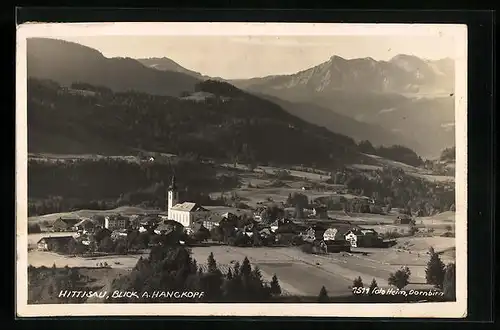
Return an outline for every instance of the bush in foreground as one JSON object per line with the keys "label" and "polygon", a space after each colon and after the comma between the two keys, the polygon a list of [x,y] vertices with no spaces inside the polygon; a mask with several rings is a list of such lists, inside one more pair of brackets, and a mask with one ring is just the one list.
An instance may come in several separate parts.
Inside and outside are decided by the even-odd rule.
{"label": "bush in foreground", "polygon": [[411,272],[408,267],[400,267],[402,268],[398,270],[394,273],[391,273],[388,280],[389,285],[393,285],[397,287],[397,288],[401,290],[406,286],[409,284],[409,278],[411,274]]}

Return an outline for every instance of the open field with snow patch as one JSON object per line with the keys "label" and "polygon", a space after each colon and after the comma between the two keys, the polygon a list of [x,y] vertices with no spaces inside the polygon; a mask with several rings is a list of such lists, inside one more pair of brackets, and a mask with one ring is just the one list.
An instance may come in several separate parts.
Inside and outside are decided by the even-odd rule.
{"label": "open field with snow patch", "polygon": [[65,212],[49,214],[38,216],[29,217],[27,222],[33,223],[46,221],[50,223],[56,220],[60,217],[69,217],[84,218],[88,218],[94,215],[99,215],[120,214],[124,215],[145,214],[152,214],[162,212],[162,210],[144,209],[139,207],[123,206],[115,209],[105,210],[80,210],[72,212]]}
{"label": "open field with snow patch", "polygon": [[[409,266],[412,272],[409,288],[429,288],[425,283],[425,265],[429,257],[424,254],[419,255],[406,252],[399,252],[394,249],[354,249],[353,253],[334,253],[326,255],[311,255],[303,253],[297,248],[264,247],[258,248],[249,248],[222,246],[213,246],[209,247],[191,247],[193,258],[203,267],[211,251],[223,272],[234,266],[235,262],[241,263],[246,256],[253,266],[257,266],[261,269],[264,280],[269,281],[275,273],[287,295],[316,296],[324,284],[331,296],[351,294],[350,287],[354,278],[360,276],[366,285],[374,278],[380,287],[388,287],[387,279],[390,274],[404,265]],[[55,263],[57,267],[95,267],[98,262],[106,262],[113,268],[127,270],[133,268],[141,255],[111,256],[95,258],[68,257],[49,252],[31,251],[28,255],[28,265],[50,267]],[[142,256],[148,256],[145,252]]]}

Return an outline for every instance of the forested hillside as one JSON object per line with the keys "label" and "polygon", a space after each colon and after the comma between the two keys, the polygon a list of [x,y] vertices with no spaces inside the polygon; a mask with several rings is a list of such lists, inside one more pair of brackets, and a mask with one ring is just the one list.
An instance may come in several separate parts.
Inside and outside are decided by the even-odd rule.
{"label": "forested hillside", "polygon": [[104,153],[119,153],[127,149],[131,151],[139,149],[177,154],[192,154],[203,157],[250,163],[304,164],[328,167],[344,163],[351,163],[362,157],[357,151],[357,145],[352,139],[306,122],[289,114],[273,103],[248,94],[226,83],[207,81],[198,84],[194,90],[213,96],[199,101],[192,101],[174,97],[150,95],[133,91],[127,92],[114,92],[106,88],[98,88],[83,84],[77,84],[68,89],[60,86],[54,82],[28,79],[28,132],[29,152],[90,153],[100,151]]}

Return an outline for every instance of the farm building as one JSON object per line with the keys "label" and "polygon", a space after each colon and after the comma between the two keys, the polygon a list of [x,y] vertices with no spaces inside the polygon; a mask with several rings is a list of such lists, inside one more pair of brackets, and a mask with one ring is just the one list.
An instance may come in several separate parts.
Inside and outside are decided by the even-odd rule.
{"label": "farm building", "polygon": [[96,225],[92,220],[88,219],[84,219],[82,220],[76,224],[75,223],[75,228],[79,231],[84,231],[84,232],[88,231],[92,231],[95,229]]}
{"label": "farm building", "polygon": [[353,225],[340,223],[338,224],[327,224],[319,223],[309,227],[309,228],[301,233],[302,239],[307,242],[312,242],[323,241],[328,248],[328,252],[350,251],[350,246],[349,242],[345,238],[345,234],[350,231]]}
{"label": "farm building", "polygon": [[201,222],[203,226],[209,230],[219,225],[222,220],[227,218],[222,215],[216,214],[212,214],[207,218],[202,220]]}
{"label": "farm building", "polygon": [[110,216],[106,216],[104,220],[105,220],[104,227],[112,231],[115,230],[125,229],[128,228],[129,223],[129,219],[123,216],[119,215],[108,215]]}
{"label": "farm building", "polygon": [[383,240],[379,237],[377,232],[372,229],[367,229],[358,228],[351,230],[345,235],[345,239],[350,242],[352,247],[377,247],[382,245]]}
{"label": "farm building", "polygon": [[119,229],[112,231],[111,236],[110,236],[113,241],[120,239],[123,239],[127,237],[128,235],[126,229]]}
{"label": "farm building", "polygon": [[410,215],[404,214],[399,214],[394,222],[396,224],[410,224],[414,222],[414,221]]}
{"label": "farm building", "polygon": [[312,216],[317,218],[320,219],[326,219],[328,218],[327,211],[327,207],[325,206],[317,206],[312,209]]}
{"label": "farm building", "polygon": [[70,231],[75,230],[75,225],[81,221],[81,219],[77,218],[64,218],[60,217],[53,223],[52,227],[54,231]]}
{"label": "farm building", "polygon": [[153,215],[149,215],[138,219],[135,223],[136,228],[138,228],[140,232],[144,232],[153,230],[162,222],[161,218]]}
{"label": "farm building", "polygon": [[171,232],[176,231],[182,231],[184,230],[184,226],[180,223],[176,221],[172,220],[166,220],[158,224],[158,225],[154,230],[155,233],[159,235],[164,235]]}
{"label": "farm building", "polygon": [[209,229],[204,226],[203,223],[202,223],[198,222],[200,223],[194,223],[190,229],[190,232],[195,234],[196,235],[203,233],[202,235],[206,235],[205,238],[209,238],[210,236]]}
{"label": "farm building", "polygon": [[321,239],[326,241],[341,240],[339,241],[345,240],[345,234],[355,226],[348,223],[334,223],[336,224],[328,223],[323,223],[319,222],[309,227],[304,233],[306,236],[313,237],[313,236],[317,239]]}
{"label": "farm building", "polygon": [[304,228],[304,226],[296,223],[288,219],[279,219],[281,220],[277,220],[270,225],[270,228],[272,232],[281,233],[300,233]]}
{"label": "farm building", "polygon": [[38,250],[43,251],[56,251],[67,245],[67,244],[75,239],[73,236],[57,236],[49,237],[44,237],[40,239],[37,243],[37,246]]}

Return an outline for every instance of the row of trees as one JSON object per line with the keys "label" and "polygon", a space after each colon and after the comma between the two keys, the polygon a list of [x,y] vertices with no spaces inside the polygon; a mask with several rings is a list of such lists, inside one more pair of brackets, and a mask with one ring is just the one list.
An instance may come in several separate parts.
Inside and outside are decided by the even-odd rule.
{"label": "row of trees", "polygon": [[[432,247],[429,249],[430,257],[425,271],[427,284],[431,284],[436,288],[443,291],[445,298],[451,300],[455,300],[456,290],[456,272],[455,263],[451,263],[446,266]],[[408,285],[411,274],[411,272],[409,268],[405,266],[390,275],[388,283],[395,286],[399,289],[402,289]],[[357,281],[358,286],[362,286],[362,282]]]}
{"label": "row of trees", "polygon": [[422,158],[415,152],[409,148],[399,145],[395,145],[387,147],[383,146],[375,147],[367,140],[363,140],[358,145],[358,150],[363,153],[377,155],[381,157],[400,162],[410,165],[415,166],[421,166],[423,162]]}
{"label": "row of trees", "polygon": [[148,207],[164,208],[166,199],[166,184],[174,174],[182,178],[181,192],[181,198],[198,202],[205,205],[224,204],[225,200],[211,199],[208,192],[215,190],[228,190],[240,185],[238,177],[234,175],[228,175],[216,176],[214,165],[206,164],[195,161],[181,158],[177,158],[169,163],[133,163],[125,160],[113,159],[88,160],[84,159],[76,161],[53,162],[30,160],[28,164],[28,181],[30,202],[28,206],[29,216],[43,214],[70,211],[76,209],[110,209],[123,205],[139,205],[146,202]]}
{"label": "row of trees", "polygon": [[[281,289],[276,274],[270,283],[265,282],[258,267],[252,267],[247,257],[241,263],[237,262],[225,274],[220,270],[212,252],[209,256],[205,267],[200,267],[195,259],[193,259],[189,250],[182,247],[156,247],[151,250],[149,257],[145,259],[140,259],[130,275],[113,280],[112,290],[129,291],[193,291],[204,292],[203,297],[197,299],[206,302],[263,302],[271,300],[273,296],[281,295]],[[152,302],[148,298],[134,299],[121,298],[112,302]],[[172,297],[161,297],[153,302],[166,302],[173,301]]]}
{"label": "row of trees", "polygon": [[394,207],[406,209],[409,211],[419,211],[423,216],[430,215],[436,211],[440,212],[447,211],[455,204],[455,192],[451,186],[448,190],[445,185],[429,181],[425,179],[407,175],[402,169],[396,168],[384,168],[381,170],[377,170],[370,173],[365,173],[353,170],[343,170],[347,178],[345,184],[349,190],[356,191],[361,195],[370,197],[374,200],[376,204],[385,206],[388,209]]}
{"label": "row of trees", "polygon": [[80,303],[84,302],[84,298],[73,295],[60,296],[59,293],[66,290],[71,291],[83,291],[89,279],[79,273],[79,269],[66,267],[62,268],[56,268],[55,263],[52,268],[41,267],[37,268],[30,265],[28,268],[28,304],[71,303]]}

